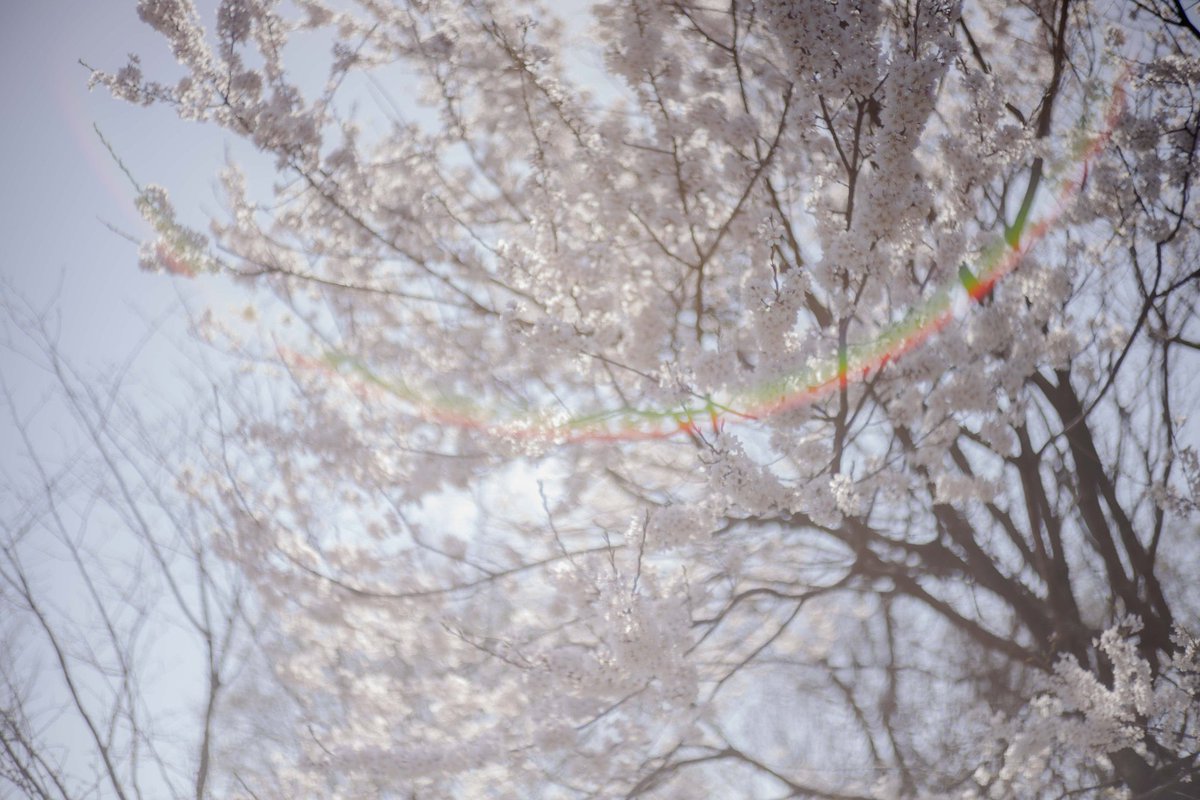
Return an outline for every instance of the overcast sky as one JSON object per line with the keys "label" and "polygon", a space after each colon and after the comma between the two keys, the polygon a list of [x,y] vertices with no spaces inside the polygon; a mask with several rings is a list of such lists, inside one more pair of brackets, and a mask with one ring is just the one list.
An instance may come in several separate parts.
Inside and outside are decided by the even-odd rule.
{"label": "overcast sky", "polygon": [[36,297],[51,289],[65,269],[64,303],[81,329],[107,329],[125,299],[151,303],[174,295],[165,281],[137,273],[134,247],[106,228],[105,221],[136,235],[147,233],[134,210],[132,189],[92,128],[98,125],[140,181],[163,183],[199,202],[204,193],[211,203],[210,176],[222,157],[222,137],[213,130],[179,124],[168,109],[135,108],[112,99],[102,89],[88,90],[88,71],[79,61],[110,70],[122,66],[129,51],[143,54],[151,65],[171,62],[165,47],[137,18],[133,1],[41,0],[37,2],[5,2],[0,11],[0,27],[4,112],[2,124],[4,189],[0,194],[3,258],[0,266],[6,279]]}
{"label": "overcast sky", "polygon": [[[156,318],[161,325],[126,386],[148,410],[162,409],[154,394],[170,395],[185,385],[173,377],[185,364],[173,343],[186,339],[187,317],[180,305],[182,296],[195,306],[232,304],[232,294],[219,282],[184,281],[139,270],[136,246],[108,226],[140,239],[151,233],[134,208],[134,190],[92,127],[98,126],[139,182],[167,185],[185,220],[202,226],[205,213],[219,210],[212,179],[224,159],[226,137],[218,130],[180,123],[169,109],[132,107],[88,86],[89,72],[79,61],[111,71],[123,66],[130,51],[140,53],[152,75],[178,72],[166,44],[138,19],[134,0],[0,0],[0,160],[0,379],[14,398],[15,416],[0,396],[0,503],[6,515],[34,477],[17,425],[30,432],[34,449],[53,466],[71,457],[79,429],[60,404],[47,401],[46,391],[53,383],[36,351],[14,326],[6,307],[46,309],[62,355],[86,375],[104,376],[129,354]],[[65,607],[81,593],[76,579],[65,574],[54,604]],[[75,734],[68,727],[50,739],[72,751]],[[164,682],[178,691],[181,680]]]}
{"label": "overcast sky", "polygon": [[[223,161],[227,137],[216,128],[181,123],[168,108],[138,108],[113,99],[101,88],[88,91],[88,72],[81,60],[99,69],[116,70],[132,51],[142,56],[149,74],[178,73],[164,42],[137,18],[135,0],[0,0],[0,93],[3,97],[0,199],[0,289],[6,298],[51,307],[61,318],[61,349],[81,367],[90,368],[123,358],[138,341],[148,320],[167,315],[164,330],[169,338],[184,331],[187,315],[170,312],[182,292],[199,305],[217,299],[222,288],[210,282],[178,281],[138,270],[136,245],[109,229],[109,225],[141,239],[150,232],[134,208],[134,190],[93,129],[97,125],[139,182],[164,184],[186,220],[202,226],[205,213],[220,209],[212,184]],[[0,353],[0,367],[9,383],[25,393],[39,382],[25,360],[10,351]],[[166,358],[165,343],[149,349],[145,358]]]}
{"label": "overcast sky", "polygon": [[[141,350],[123,389],[151,417],[179,402],[187,385],[175,377],[190,367],[177,348],[187,340],[188,315],[181,302],[196,310],[211,306],[221,311],[239,302],[227,282],[210,277],[191,280],[144,272],[137,266],[137,246],[124,235],[147,239],[152,231],[135,210],[133,187],[96,133],[97,126],[139,183],[167,186],[182,220],[202,230],[221,207],[214,180],[229,151],[241,159],[248,149],[215,127],[181,122],[168,107],[136,107],[112,98],[102,87],[89,91],[86,63],[98,69],[119,70],[131,52],[141,56],[148,75],[170,80],[181,74],[164,40],[138,19],[135,0],[0,0],[0,71],[2,180],[0,184],[0,298],[6,306],[45,308],[61,354],[85,375],[104,376],[133,352],[154,321],[158,331]],[[61,464],[71,460],[77,430],[60,406],[45,402],[53,382],[37,354],[0,306],[0,374],[20,421],[0,402],[0,484],[22,485],[31,468],[18,436],[17,424],[29,431],[39,455]],[[215,0],[197,4],[211,16]]]}

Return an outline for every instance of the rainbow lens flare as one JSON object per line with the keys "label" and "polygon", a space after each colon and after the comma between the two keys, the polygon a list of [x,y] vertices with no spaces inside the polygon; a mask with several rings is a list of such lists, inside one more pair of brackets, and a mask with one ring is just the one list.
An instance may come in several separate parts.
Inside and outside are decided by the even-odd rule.
{"label": "rainbow lens flare", "polygon": [[1025,255],[1050,232],[1086,182],[1089,162],[1107,146],[1124,105],[1124,75],[1110,95],[1102,132],[1077,144],[1068,163],[1078,165],[1078,178],[1061,181],[1054,211],[1028,225],[1031,202],[1027,201],[1001,239],[984,251],[975,270],[961,264],[956,280],[950,279],[902,321],[871,341],[839,348],[836,360],[760,386],[733,391],[720,398],[704,396],[674,409],[643,409],[627,406],[567,417],[543,411],[527,411],[506,418],[463,397],[431,397],[385,377],[350,356],[332,352],[317,360],[294,355],[290,360],[294,366],[330,371],[359,382],[361,388],[373,387],[412,404],[414,417],[432,423],[468,429],[504,440],[552,445],[572,443],[662,440],[679,435],[703,438],[707,431],[718,432],[728,424],[752,422],[804,406],[870,377],[928,341],[955,320],[954,298],[960,286],[973,303],[983,303],[1000,280],[1016,269]]}

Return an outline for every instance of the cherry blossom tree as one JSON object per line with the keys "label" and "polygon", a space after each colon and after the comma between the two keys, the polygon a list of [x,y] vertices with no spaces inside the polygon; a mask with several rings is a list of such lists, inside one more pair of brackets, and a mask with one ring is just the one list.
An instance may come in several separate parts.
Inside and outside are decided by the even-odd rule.
{"label": "cherry blossom tree", "polygon": [[137,12],[169,42],[182,77],[144,76],[138,60],[92,79],[123,100],[165,106],[254,143],[278,172],[274,187],[258,186],[233,163],[220,175],[229,207],[206,234],[184,226],[161,187],[144,187],[138,203],[160,234],[143,248],[143,266],[202,279],[222,273],[246,285],[249,320],[210,316],[206,331],[261,380],[256,401],[223,416],[219,437],[201,441],[183,489],[224,509],[208,545],[240,570],[264,610],[268,667],[233,690],[217,792],[240,797],[1190,797],[1199,778],[1200,480],[1196,434],[1200,213],[1193,195],[1200,116],[1200,33],[1196,8],[1166,0],[1129,3],[767,0],[596,2],[587,23],[524,0],[223,0],[208,20],[186,0],[141,0]]}

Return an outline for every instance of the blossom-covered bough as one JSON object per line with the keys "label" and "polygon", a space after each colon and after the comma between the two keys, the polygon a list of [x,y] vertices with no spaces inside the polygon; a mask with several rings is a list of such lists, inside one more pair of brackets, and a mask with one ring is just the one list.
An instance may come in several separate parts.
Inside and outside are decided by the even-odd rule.
{"label": "blossom-covered bough", "polygon": [[[128,101],[165,103],[250,141],[272,158],[280,180],[268,203],[233,165],[223,173],[229,213],[213,222],[211,246],[177,222],[159,189],[141,200],[163,238],[146,246],[146,264],[185,274],[228,272],[256,288],[257,327],[215,319],[210,334],[258,367],[264,387],[243,401],[187,488],[201,501],[221,500],[237,523],[211,540],[253,583],[268,617],[264,667],[225,704],[220,793],[249,797],[1190,797],[1200,779],[1197,707],[1200,554],[1195,410],[1200,247],[1196,199],[1200,35],[1187,3],[739,1],[595,3],[586,33],[529,1],[222,0],[209,31],[187,0],[142,0],[141,17],[165,36],[186,74],[174,84],[144,79],[138,62],[93,79]],[[946,302],[962,308],[883,364],[854,370],[850,354],[911,325],[914,312]],[[795,393],[797,376],[813,397],[756,414],[725,401],[750,386]],[[315,88],[292,79],[290,69],[328,44],[328,80]],[[1002,251],[1017,253],[998,281],[981,272]]]}
{"label": "blossom-covered bough", "polygon": [[[527,411],[515,419],[499,419],[491,409],[482,408],[461,397],[446,399],[423,396],[400,383],[385,379],[362,364],[334,352],[325,359],[332,368],[345,367],[371,385],[410,402],[422,418],[445,425],[468,428],[490,436],[547,439],[557,443],[660,439],[683,433],[696,435],[699,419],[711,424],[713,433],[719,433],[727,422],[755,421],[813,402],[853,380],[864,380],[945,328],[954,318],[953,292],[959,283],[970,300],[984,302],[997,282],[1019,265],[1025,253],[1053,228],[1054,222],[1081,187],[1091,160],[1107,143],[1122,107],[1125,92],[1123,79],[1113,89],[1103,131],[1078,148],[1077,160],[1083,177],[1064,181],[1057,198],[1058,210],[1027,229],[1028,209],[1025,205],[1002,239],[982,251],[983,267],[978,275],[963,263],[955,281],[927,294],[919,307],[909,310],[893,327],[878,334],[875,340],[851,346],[843,342],[828,363],[808,366],[803,373],[778,378],[764,386],[743,387],[719,401],[705,395],[702,405],[686,397],[676,409],[620,407],[565,417],[543,411]],[[156,212],[152,219],[165,220],[169,231],[177,229],[170,218]]]}

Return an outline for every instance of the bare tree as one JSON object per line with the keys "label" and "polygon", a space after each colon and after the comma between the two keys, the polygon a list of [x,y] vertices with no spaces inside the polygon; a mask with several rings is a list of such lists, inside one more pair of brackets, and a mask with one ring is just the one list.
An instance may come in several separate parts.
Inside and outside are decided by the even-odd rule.
{"label": "bare tree", "polygon": [[[15,387],[6,375],[0,382],[9,431],[17,446],[7,462],[3,538],[0,542],[0,601],[5,622],[5,663],[0,666],[4,688],[0,708],[0,794],[6,797],[79,798],[209,797],[219,708],[242,660],[250,631],[242,581],[212,552],[210,537],[221,516],[209,500],[182,492],[180,458],[206,420],[203,407],[192,405],[187,413],[167,415],[168,406],[134,401],[126,384],[138,352],[109,374],[81,373],[59,350],[56,332],[61,325],[52,308],[37,309],[6,290],[3,304],[6,360],[34,377]],[[164,414],[152,422],[146,413]]]}

